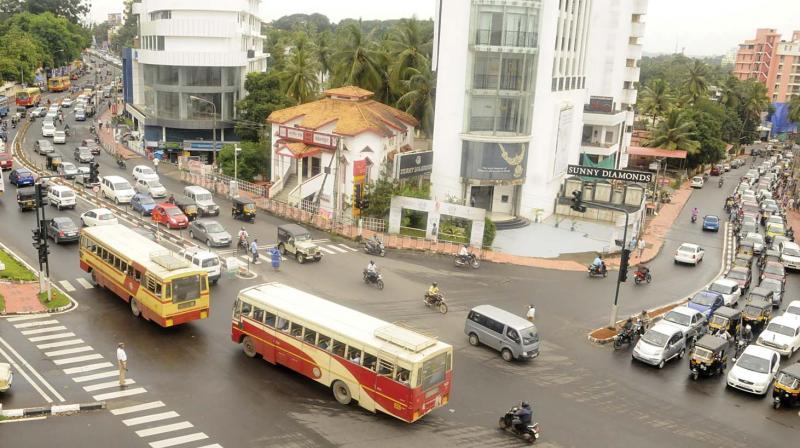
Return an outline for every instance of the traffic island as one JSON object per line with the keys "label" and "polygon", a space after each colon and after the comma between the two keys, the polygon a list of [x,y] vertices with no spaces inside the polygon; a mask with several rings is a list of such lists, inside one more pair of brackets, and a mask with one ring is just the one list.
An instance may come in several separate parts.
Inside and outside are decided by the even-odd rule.
{"label": "traffic island", "polygon": [[77,304],[74,300],[52,283],[51,300],[47,301],[47,292],[41,292],[37,274],[31,267],[9,249],[0,242],[0,315],[26,314],[62,312],[74,308]]}
{"label": "traffic island", "polygon": [[[612,342],[614,338],[622,327],[627,319],[626,318],[616,322],[614,328],[608,327],[604,327],[593,330],[588,335],[589,341],[597,344],[604,345]],[[685,304],[688,300],[680,300],[680,301],[647,311],[647,317],[651,325],[662,318],[662,316],[674,308],[681,305]]]}

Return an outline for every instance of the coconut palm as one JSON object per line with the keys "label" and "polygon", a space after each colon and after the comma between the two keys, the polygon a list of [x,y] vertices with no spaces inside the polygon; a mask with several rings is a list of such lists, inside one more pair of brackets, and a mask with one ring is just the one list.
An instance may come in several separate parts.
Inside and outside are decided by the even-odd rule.
{"label": "coconut palm", "polygon": [[722,96],[720,102],[722,104],[728,108],[733,109],[737,108],[741,101],[739,80],[732,76],[728,76],[723,83],[722,90]]}
{"label": "coconut palm", "polygon": [[405,93],[397,100],[397,106],[414,117],[419,121],[419,129],[426,137],[431,137],[433,132],[435,92],[436,80],[430,68],[430,64],[424,64],[419,67],[411,67],[407,68],[403,76],[404,80],[402,82]]}
{"label": "coconut palm", "polygon": [[655,127],[656,118],[665,114],[669,109],[673,100],[673,96],[666,81],[659,78],[650,82],[642,91],[642,108],[645,113],[652,116],[652,126]]}
{"label": "coconut palm", "polygon": [[356,24],[351,23],[346,26],[339,41],[339,47],[334,56],[335,64],[333,72],[333,84],[337,86],[348,85],[355,85],[374,92],[380,92],[386,78],[386,70],[381,64],[380,50],[368,39]]}
{"label": "coconut palm", "polygon": [[332,37],[329,31],[325,31],[316,35],[317,44],[316,46],[317,58],[319,62],[320,78],[323,83],[325,82],[332,69],[332,60],[333,48],[331,44],[332,42]]}
{"label": "coconut palm", "polygon": [[318,92],[317,66],[316,62],[308,50],[302,50],[294,49],[287,61],[281,75],[281,79],[286,95],[292,99],[298,104],[300,104],[314,97]]}
{"label": "coconut palm", "polygon": [[393,28],[386,42],[386,47],[393,61],[390,67],[390,85],[398,92],[401,88],[402,77],[408,73],[407,68],[420,68],[424,65],[430,64],[430,57],[432,49],[432,36],[423,30],[420,22],[414,18],[403,20]]}
{"label": "coconut palm", "polygon": [[747,124],[757,124],[760,119],[761,113],[765,111],[770,105],[766,86],[755,81],[749,80],[744,83],[741,95],[741,103],[742,125],[739,134],[739,140],[741,141],[743,131]]}
{"label": "coconut palm", "polygon": [[708,90],[708,68],[703,61],[696,59],[692,63],[688,68],[687,76],[683,83],[683,87],[688,95],[691,102],[694,103],[699,99],[705,96]]}
{"label": "coconut palm", "polygon": [[798,124],[800,124],[800,96],[793,96],[789,102],[789,113],[788,117],[791,122]]}
{"label": "coconut palm", "polygon": [[658,125],[655,129],[650,139],[645,142],[646,146],[668,149],[679,149],[687,151],[690,154],[696,154],[700,148],[700,143],[695,139],[693,122],[689,118],[687,113],[677,109],[673,109],[667,115]]}

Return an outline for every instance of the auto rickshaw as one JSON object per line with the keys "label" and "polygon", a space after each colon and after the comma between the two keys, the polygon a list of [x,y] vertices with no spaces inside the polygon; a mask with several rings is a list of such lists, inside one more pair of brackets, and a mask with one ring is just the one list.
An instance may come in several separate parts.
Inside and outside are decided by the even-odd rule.
{"label": "auto rickshaw", "polygon": [[739,242],[737,250],[737,254],[754,255],[755,251],[754,250],[754,243],[751,241],[747,241],[743,240]]}
{"label": "auto rickshaw", "polygon": [[759,270],[763,270],[767,263],[767,262],[772,261],[781,262],[781,254],[779,250],[773,249],[771,248],[766,250],[763,256],[759,258]]}
{"label": "auto rickshaw", "polygon": [[772,302],[758,299],[754,299],[747,302],[743,308],[742,317],[742,323],[746,325],[749,324],[755,333],[763,329],[767,322],[770,320],[772,312]]}
{"label": "auto rickshaw", "polygon": [[187,217],[190,222],[197,219],[198,213],[198,209],[196,204],[193,200],[186,198],[171,198],[170,202],[176,205]]}
{"label": "auto rickshaw", "polygon": [[232,218],[247,221],[252,223],[255,221],[256,211],[255,203],[247,197],[237,197],[232,199]]}
{"label": "auto rickshaw", "polygon": [[36,192],[34,187],[23,188],[17,189],[16,197],[18,205],[21,211],[32,210],[36,208]]}
{"label": "auto rickshaw", "polygon": [[729,346],[729,341],[725,339],[715,336],[706,334],[699,339],[695,344],[689,362],[689,366],[693,380],[697,380],[700,375],[711,376],[723,373],[727,366],[727,350]]}
{"label": "auto rickshaw", "polygon": [[773,405],[774,409],[778,409],[782,405],[795,406],[800,405],[800,361],[783,368],[779,373],[773,387]]}
{"label": "auto rickshaw", "polygon": [[747,254],[744,253],[740,254],[736,254],[736,255],[733,261],[733,267],[737,266],[744,267],[750,269],[752,268],[754,256],[751,254]]}
{"label": "auto rickshaw", "polygon": [[714,334],[726,332],[735,338],[738,338],[741,330],[742,318],[742,311],[730,307],[724,306],[717,309],[711,317],[709,323],[709,333]]}
{"label": "auto rickshaw", "polygon": [[46,156],[46,168],[51,171],[57,171],[58,167],[62,161],[62,157],[60,154],[52,153],[48,153]]}

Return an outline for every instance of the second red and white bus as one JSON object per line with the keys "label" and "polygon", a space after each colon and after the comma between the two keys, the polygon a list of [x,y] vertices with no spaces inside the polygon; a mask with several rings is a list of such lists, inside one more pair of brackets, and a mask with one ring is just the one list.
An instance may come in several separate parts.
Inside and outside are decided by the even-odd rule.
{"label": "second red and white bus", "polygon": [[252,357],[259,355],[271,363],[284,365],[330,388],[336,400],[345,405],[354,400],[362,407],[373,412],[379,411],[408,422],[413,422],[449,401],[452,381],[453,353],[451,345],[282,284],[273,282],[246,288],[240,292],[233,309],[231,339],[242,345],[245,355]]}

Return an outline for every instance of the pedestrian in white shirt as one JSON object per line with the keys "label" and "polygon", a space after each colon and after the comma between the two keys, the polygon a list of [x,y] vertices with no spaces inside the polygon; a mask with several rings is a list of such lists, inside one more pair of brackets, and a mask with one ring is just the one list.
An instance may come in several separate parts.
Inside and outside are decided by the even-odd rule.
{"label": "pedestrian in white shirt", "polygon": [[159,159],[160,158],[154,157],[153,160],[154,169],[156,173],[158,173]]}
{"label": "pedestrian in white shirt", "polygon": [[120,387],[125,387],[125,376],[127,369],[127,357],[126,353],[124,349],[124,343],[118,342],[117,357],[119,372],[119,383]]}
{"label": "pedestrian in white shirt", "polygon": [[526,318],[531,322],[533,322],[535,318],[536,310],[534,306],[529,304],[526,316]]}

